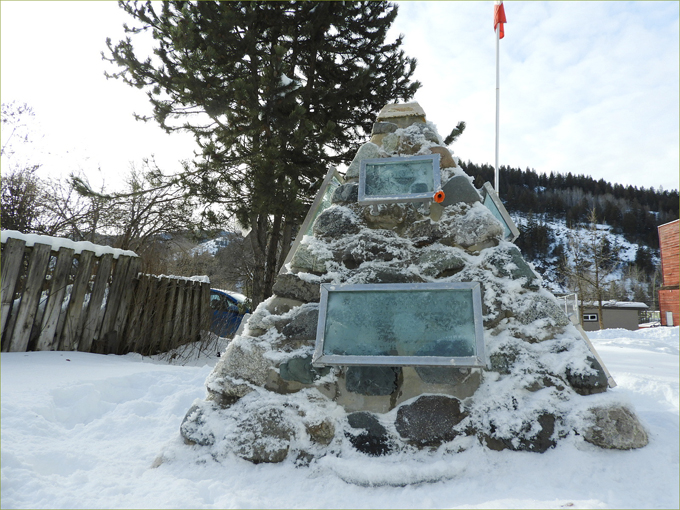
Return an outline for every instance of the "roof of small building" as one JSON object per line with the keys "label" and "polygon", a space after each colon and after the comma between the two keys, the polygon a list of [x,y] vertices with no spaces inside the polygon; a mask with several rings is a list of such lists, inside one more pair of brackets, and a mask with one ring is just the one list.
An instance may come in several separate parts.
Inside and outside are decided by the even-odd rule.
{"label": "roof of small building", "polygon": [[[645,303],[639,302],[625,302],[613,300],[609,300],[602,303],[603,308],[616,309],[648,309],[649,307]],[[594,308],[598,307],[598,302],[584,302],[582,306],[589,308]]]}

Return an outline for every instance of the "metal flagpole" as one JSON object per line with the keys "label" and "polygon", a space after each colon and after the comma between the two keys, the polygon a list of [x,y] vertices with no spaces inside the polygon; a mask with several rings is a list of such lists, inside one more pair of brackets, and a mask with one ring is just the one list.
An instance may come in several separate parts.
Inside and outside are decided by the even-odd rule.
{"label": "metal flagpole", "polygon": [[499,46],[501,26],[496,27],[496,105],[496,115],[495,138],[495,185],[494,187],[497,194],[500,198],[499,181]]}

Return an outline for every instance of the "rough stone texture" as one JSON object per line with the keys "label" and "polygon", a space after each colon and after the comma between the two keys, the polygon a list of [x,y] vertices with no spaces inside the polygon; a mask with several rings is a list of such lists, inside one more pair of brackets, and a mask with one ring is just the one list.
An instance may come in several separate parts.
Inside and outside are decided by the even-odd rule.
{"label": "rough stone texture", "polygon": [[491,370],[498,372],[503,375],[510,374],[512,367],[515,363],[519,354],[519,352],[517,348],[513,346],[504,346],[490,355],[490,362]]}
{"label": "rough stone texture", "polygon": [[515,311],[515,317],[521,324],[528,325],[537,320],[549,318],[554,326],[564,327],[571,323],[562,309],[555,303],[554,299],[538,294],[530,294],[522,305],[521,309]]}
{"label": "rough stone texture", "polygon": [[598,407],[590,409],[590,420],[593,424],[584,431],[583,436],[586,441],[602,448],[626,450],[644,447],[648,444],[648,436],[641,423],[631,410],[623,406],[613,406],[609,407]]}
{"label": "rough stone texture", "polygon": [[223,397],[235,397],[240,398],[253,391],[253,386],[264,386],[267,380],[268,374],[272,364],[264,355],[267,350],[257,344],[248,342],[248,337],[240,336],[230,343],[206,382],[207,389],[212,393],[216,393]]}
{"label": "rough stone texture", "polygon": [[319,423],[311,424],[306,424],[306,430],[312,441],[323,446],[328,446],[332,441],[335,435],[335,427],[330,420],[324,420]]}
{"label": "rough stone texture", "polygon": [[446,147],[434,146],[429,149],[433,154],[436,153],[440,155],[440,168],[453,168],[457,166],[450,151]]}
{"label": "rough stone texture", "polygon": [[305,384],[313,384],[316,380],[330,372],[330,367],[316,368],[312,366],[312,356],[293,358],[281,364],[279,368],[281,378],[287,381],[296,381]]}
{"label": "rough stone texture", "polygon": [[313,229],[314,235],[323,238],[336,238],[359,232],[358,219],[351,210],[341,206],[327,208],[318,216],[314,224]]}
{"label": "rough stone texture", "polygon": [[367,159],[373,159],[381,157],[381,154],[378,145],[368,142],[360,147],[352,162],[348,168],[345,177],[345,182],[350,182],[358,180],[362,160]]}
{"label": "rough stone texture", "polygon": [[311,282],[301,279],[297,275],[290,273],[283,273],[278,275],[277,279],[273,287],[273,292],[279,296],[300,301],[304,303],[315,302],[319,302],[320,298],[320,283]]}
{"label": "rough stone texture", "polygon": [[466,263],[465,259],[457,252],[447,247],[440,246],[423,252],[418,260],[418,264],[422,267],[421,271],[424,275],[437,278],[442,278],[454,275],[463,269]]}
{"label": "rough stone texture", "polygon": [[352,429],[359,429],[355,431],[346,432],[346,436],[357,450],[363,453],[373,456],[379,456],[388,453],[391,449],[390,439],[386,429],[379,421],[375,415],[367,412],[356,412],[348,415],[347,419],[349,424]]}
{"label": "rough stone texture", "polygon": [[357,269],[347,283],[360,284],[373,284],[396,283],[421,283],[425,281],[418,275],[407,270],[396,267],[386,266],[370,266],[372,267],[361,268]]}
{"label": "rough stone texture", "polygon": [[276,327],[278,331],[285,335],[288,341],[315,340],[318,321],[319,309],[308,304],[306,307],[302,307],[299,312],[292,317],[289,321],[277,323]]}
{"label": "rough stone texture", "polygon": [[264,304],[264,309],[273,315],[282,315],[286,313],[292,309],[297,307],[303,304],[304,302],[299,300],[275,296]]}
{"label": "rough stone texture", "polygon": [[566,370],[566,378],[571,387],[578,393],[582,395],[587,395],[605,392],[608,386],[608,379],[604,370],[598,361],[593,357],[589,356],[586,361],[595,372],[594,374],[586,374],[575,372],[569,367]]}
{"label": "rough stone texture", "polygon": [[425,113],[417,102],[411,102],[413,103],[399,104],[388,104],[383,107],[377,117],[378,122],[387,121],[397,124],[401,128],[407,127],[414,123],[425,123]]}
{"label": "rough stone texture", "polygon": [[346,371],[345,380],[347,390],[351,392],[369,396],[384,396],[389,395],[395,392],[397,388],[398,374],[401,369],[397,367],[373,366],[349,366]]}
{"label": "rough stone texture", "polygon": [[308,272],[320,275],[326,273],[327,268],[326,263],[331,260],[331,258],[322,254],[312,251],[308,245],[301,243],[298,247],[290,263],[291,271],[294,272]]}
{"label": "rough stone texture", "polygon": [[197,444],[203,446],[212,445],[215,441],[214,433],[206,426],[204,407],[207,405],[210,411],[214,411],[218,408],[215,404],[204,402],[198,404],[194,404],[187,412],[180,426],[180,432],[186,444]]}
{"label": "rough stone texture", "polygon": [[439,223],[439,228],[444,234],[440,242],[449,246],[461,246],[468,249],[474,245],[480,245],[492,239],[497,244],[503,234],[503,228],[496,218],[480,202],[471,207],[460,203],[446,208]]}
{"label": "rough stone texture", "polygon": [[461,408],[460,401],[455,398],[443,396],[428,395],[419,398],[411,404],[401,406],[398,410],[395,424],[397,432],[410,443],[420,446],[437,446],[444,442],[453,440],[460,432],[453,429],[468,415]]}
{"label": "rough stone texture", "polygon": [[392,133],[398,129],[397,125],[391,122],[377,122],[373,124],[372,132],[371,135]]}
{"label": "rough stone texture", "polygon": [[471,205],[477,202],[481,202],[481,198],[479,194],[467,177],[461,175],[457,175],[448,180],[442,187],[442,190],[445,194],[444,201],[440,204],[445,207],[460,203],[465,203]]}
{"label": "rough stone texture", "polygon": [[508,246],[506,245],[498,248],[488,255],[484,261],[485,266],[491,269],[500,277],[509,277],[516,280],[524,278],[526,281],[522,286],[532,290],[538,290],[540,283],[540,278],[523,258],[518,248],[513,245]]}
{"label": "rough stone texture", "polygon": [[[539,431],[533,435],[524,438],[522,433],[518,434],[519,437],[507,438],[499,438],[486,434],[480,435],[480,441],[492,450],[500,451],[506,449],[517,451],[526,451],[539,453],[543,453],[557,444],[552,438],[555,428],[555,424],[556,420],[555,416],[549,413],[542,413],[536,420],[539,426]],[[532,430],[532,423],[525,423],[521,431],[526,435]]]}
{"label": "rough stone texture", "polygon": [[402,250],[408,249],[410,243],[397,237],[392,231],[386,230],[381,231],[365,230],[360,233],[347,239],[345,243],[335,252],[344,265],[349,269],[355,269],[364,262],[369,261],[379,261],[388,262],[394,260],[399,255]]}
{"label": "rough stone texture", "polygon": [[331,198],[331,203],[333,204],[356,203],[358,200],[358,184],[355,182],[344,184],[336,188]]}
{"label": "rough stone texture", "polygon": [[281,409],[268,407],[247,416],[239,425],[240,432],[236,437],[234,447],[235,453],[242,458],[256,464],[261,463],[275,463],[282,462],[287,457],[290,446],[290,441],[293,434],[293,430]]}

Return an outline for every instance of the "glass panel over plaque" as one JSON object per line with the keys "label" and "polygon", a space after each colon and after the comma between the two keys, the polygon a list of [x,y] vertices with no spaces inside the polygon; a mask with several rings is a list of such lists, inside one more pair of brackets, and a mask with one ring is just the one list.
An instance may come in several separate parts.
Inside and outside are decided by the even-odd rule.
{"label": "glass panel over plaque", "polygon": [[319,319],[313,364],[320,365],[456,366],[463,367],[485,366],[480,287],[479,283],[450,283],[343,285],[322,284]]}
{"label": "glass panel over plaque", "polygon": [[362,161],[359,178],[358,202],[362,205],[415,201],[424,201],[431,200],[435,192],[440,189],[441,180],[439,163],[440,159],[440,154],[422,156],[402,157],[367,159]]}
{"label": "glass panel over plaque", "polygon": [[484,199],[483,203],[499,221],[500,221],[504,228],[504,238],[512,242],[519,236],[519,231],[510,216],[505,207],[504,207],[497,194],[489,182],[485,182],[483,187],[484,195]]}
{"label": "glass panel over plaque", "polygon": [[304,220],[281,268],[282,273],[286,271],[286,266],[292,259],[304,235],[312,235],[314,220],[326,209],[331,206],[331,199],[334,192],[338,187],[344,183],[342,175],[338,173],[337,168],[331,167],[326,175]]}

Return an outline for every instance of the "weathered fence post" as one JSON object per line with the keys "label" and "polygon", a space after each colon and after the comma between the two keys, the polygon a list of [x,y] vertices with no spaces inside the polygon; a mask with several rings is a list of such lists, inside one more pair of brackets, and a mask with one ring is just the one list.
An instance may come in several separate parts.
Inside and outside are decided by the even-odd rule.
{"label": "weathered fence post", "polygon": [[52,276],[51,285],[48,299],[40,328],[40,332],[35,350],[55,350],[58,345],[58,339],[55,343],[55,335],[61,311],[63,300],[68,282],[68,278],[73,262],[74,250],[69,248],[62,247],[58,253],[56,264]]}
{"label": "weathered fence post", "polygon": [[29,268],[24,289],[19,306],[16,322],[12,331],[10,341],[8,348],[9,352],[23,352],[27,349],[33,324],[33,320],[37,311],[43,284],[48,267],[51,251],[50,245],[38,243],[35,243],[29,261]]}
{"label": "weathered fence post", "polygon": [[[2,253],[1,272],[2,283],[1,284],[1,319],[2,351],[5,351],[9,343],[9,338],[5,342],[5,331],[12,307],[17,282],[19,278],[19,274],[23,260],[25,245],[25,241],[13,238],[9,238]],[[8,337],[12,332],[8,332]]]}

